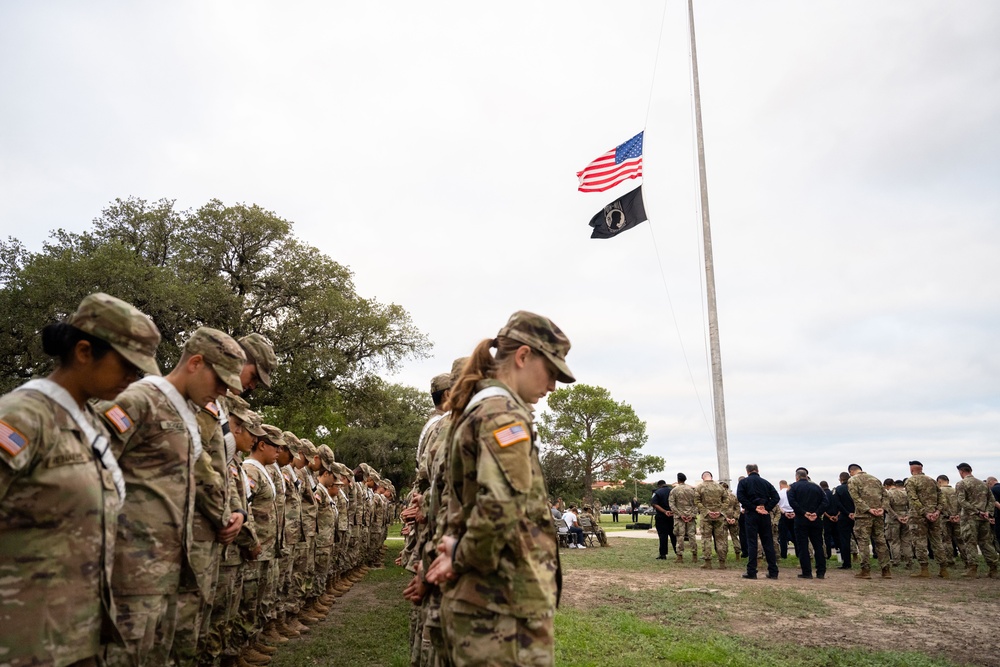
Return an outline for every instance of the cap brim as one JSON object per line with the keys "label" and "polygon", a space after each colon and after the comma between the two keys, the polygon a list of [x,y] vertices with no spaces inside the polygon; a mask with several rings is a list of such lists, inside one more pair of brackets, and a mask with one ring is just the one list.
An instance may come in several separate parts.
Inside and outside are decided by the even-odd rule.
{"label": "cap brim", "polygon": [[160,376],[161,372],[154,358],[140,353],[122,346],[111,344],[113,348],[123,357],[147,375]]}
{"label": "cap brim", "polygon": [[557,380],[565,384],[575,383],[576,380],[565,361],[541,349],[542,354],[557,368],[558,373]]}
{"label": "cap brim", "polygon": [[221,380],[226,384],[229,389],[239,394],[243,393],[243,387],[239,375],[227,370],[216,364],[212,364],[213,369]]}
{"label": "cap brim", "polygon": [[258,427],[255,427],[251,424],[244,422],[243,426],[247,431],[255,436],[259,437],[266,438],[266,432],[262,429]]}
{"label": "cap brim", "polygon": [[271,388],[271,381],[269,372],[263,369],[261,365],[255,362],[254,365],[256,369],[256,372],[262,383],[266,388]]}

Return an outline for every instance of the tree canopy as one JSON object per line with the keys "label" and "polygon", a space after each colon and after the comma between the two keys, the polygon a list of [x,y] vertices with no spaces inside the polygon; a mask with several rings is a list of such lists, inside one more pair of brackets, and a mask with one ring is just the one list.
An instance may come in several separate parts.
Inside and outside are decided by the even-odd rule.
{"label": "tree canopy", "polygon": [[646,425],[628,404],[615,401],[605,388],[578,383],[552,392],[547,399],[548,410],[542,414],[539,426],[539,435],[548,448],[544,456],[546,466],[557,473],[557,483],[575,485],[583,498],[593,499],[592,486],[598,472],[604,479],[617,480],[643,479],[646,474],[664,468],[664,460],[660,457],[643,455],[641,449],[647,443]]}
{"label": "tree canopy", "polygon": [[[173,200],[148,201],[132,198],[112,202],[84,233],[55,230],[39,252],[31,252],[14,237],[0,243],[0,391],[7,392],[25,380],[48,371],[52,362],[43,354],[38,333],[44,325],[68,316],[88,293],[103,291],[128,301],[151,317],[164,336],[156,357],[165,370],[175,365],[186,338],[199,326],[213,326],[237,337],[257,331],[272,340],[279,363],[271,390],[259,387],[251,401],[273,423],[340,450],[339,439],[354,443],[377,422],[370,413],[384,408],[393,425],[392,441],[414,448],[424,419],[432,407],[426,394],[383,382],[378,373],[392,371],[403,360],[424,357],[432,345],[401,306],[364,298],[356,293],[350,270],[292,235],[292,223],[256,205],[226,205],[215,199],[194,210],[177,210]],[[408,481],[402,468],[389,474],[395,482]],[[354,447],[355,454],[363,460],[367,453]],[[348,427],[359,429],[347,437]]]}

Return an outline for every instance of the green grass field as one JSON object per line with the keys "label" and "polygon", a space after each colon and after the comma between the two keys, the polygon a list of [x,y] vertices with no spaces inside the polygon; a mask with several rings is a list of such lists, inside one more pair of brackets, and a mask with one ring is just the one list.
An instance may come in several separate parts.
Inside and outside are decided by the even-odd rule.
{"label": "green grass field", "polygon": [[[583,608],[565,604],[556,614],[556,665],[571,667],[604,666],[626,667],[719,665],[763,667],[954,667],[955,663],[905,651],[872,651],[850,648],[802,648],[791,635],[776,637],[764,626],[758,636],[749,637],[726,631],[730,622],[751,607],[793,618],[826,613],[827,603],[814,594],[764,588],[751,590],[723,586],[725,596],[693,595],[664,587],[639,590],[615,589],[591,598]],[[329,618],[304,639],[296,639],[280,649],[273,662],[274,667],[297,667],[303,665],[350,665],[404,667],[409,664],[408,645],[409,606],[400,595],[411,575],[392,564],[403,543],[395,539],[388,544],[385,569],[373,571],[333,608]],[[567,571],[578,569],[637,573],[658,571],[664,564],[651,560],[655,541],[614,539],[613,549],[595,549],[565,555],[562,562]],[[793,558],[782,567],[795,567]]]}

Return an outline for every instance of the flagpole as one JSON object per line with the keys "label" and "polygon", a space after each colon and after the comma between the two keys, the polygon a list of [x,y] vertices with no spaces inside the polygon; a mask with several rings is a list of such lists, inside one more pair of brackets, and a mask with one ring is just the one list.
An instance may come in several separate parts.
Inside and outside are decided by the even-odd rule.
{"label": "flagpole", "polygon": [[701,110],[693,10],[693,0],[688,1],[693,87],[701,203],[709,330],[713,388],[716,444],[720,481],[730,482],[729,460],[723,387],[721,353],[720,347],[709,211],[709,207]]}

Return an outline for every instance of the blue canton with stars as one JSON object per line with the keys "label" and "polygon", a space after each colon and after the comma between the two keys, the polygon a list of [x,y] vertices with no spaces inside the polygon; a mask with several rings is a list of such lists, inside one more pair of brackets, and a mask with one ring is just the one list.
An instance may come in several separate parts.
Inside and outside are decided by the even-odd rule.
{"label": "blue canton with stars", "polygon": [[644,132],[641,132],[631,139],[616,147],[615,152],[615,164],[619,164],[627,160],[636,158],[642,155],[643,136]]}

